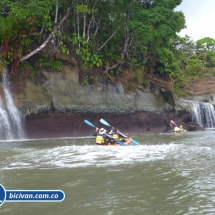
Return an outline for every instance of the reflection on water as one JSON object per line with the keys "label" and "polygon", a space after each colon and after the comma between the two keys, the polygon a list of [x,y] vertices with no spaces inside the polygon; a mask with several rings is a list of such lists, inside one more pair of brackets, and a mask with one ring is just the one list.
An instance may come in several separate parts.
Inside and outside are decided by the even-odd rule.
{"label": "reflection on water", "polygon": [[0,142],[0,173],[1,183],[6,189],[62,189],[65,193],[65,201],[58,203],[5,203],[0,209],[6,214],[80,214],[129,214],[166,214],[215,214],[215,166],[214,162],[215,158],[214,141],[215,133],[212,129],[202,132],[194,132],[179,134],[167,133],[169,134],[132,134],[141,144],[140,146],[118,147],[110,147],[94,146],[94,138],[81,138],[75,139],[69,138],[36,140],[5,142]]}

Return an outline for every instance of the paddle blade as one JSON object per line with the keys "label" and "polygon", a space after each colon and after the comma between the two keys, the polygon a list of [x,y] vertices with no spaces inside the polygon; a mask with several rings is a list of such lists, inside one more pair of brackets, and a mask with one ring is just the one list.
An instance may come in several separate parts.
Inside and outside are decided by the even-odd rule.
{"label": "paddle blade", "polygon": [[100,122],[105,125],[108,126],[110,126],[110,124],[103,119],[100,119]]}
{"label": "paddle blade", "polygon": [[123,142],[116,140],[117,143],[122,146],[126,146]]}
{"label": "paddle blade", "polygon": [[96,127],[96,126],[92,124],[92,123],[87,120],[84,120],[85,123],[92,127]]}
{"label": "paddle blade", "polygon": [[176,126],[177,126],[175,122],[172,120],[171,119],[171,123],[175,125]]}
{"label": "paddle blade", "polygon": [[139,143],[135,140],[130,141],[132,142],[132,145],[139,145]]}

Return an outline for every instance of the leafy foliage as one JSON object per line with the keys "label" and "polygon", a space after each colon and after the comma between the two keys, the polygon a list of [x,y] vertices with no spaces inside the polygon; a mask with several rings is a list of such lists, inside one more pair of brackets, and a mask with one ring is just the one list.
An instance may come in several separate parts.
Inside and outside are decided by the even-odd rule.
{"label": "leafy foliage", "polygon": [[[99,68],[105,80],[124,80],[128,90],[134,89],[139,85],[147,84],[146,74],[157,77],[173,78],[176,92],[181,95],[183,86],[187,84],[191,77],[201,77],[214,75],[215,59],[215,39],[207,37],[194,42],[188,37],[180,37],[176,34],[181,31],[185,26],[185,18],[183,13],[174,10],[183,0],[145,0],[141,1],[133,0],[77,0],[73,11],[66,21],[53,36],[52,41],[48,44],[69,57],[75,57],[80,61],[80,65],[85,68]],[[21,0],[17,1],[11,0],[2,0],[0,3],[0,64],[10,66],[12,74],[16,72],[20,58],[42,44],[59,20],[66,12],[71,2],[70,0]],[[38,62],[37,66],[45,66],[53,69],[62,70],[62,61],[45,59],[41,57]],[[96,80],[94,76],[87,74],[83,84],[90,84],[92,77]]]}
{"label": "leafy foliage", "polygon": [[195,42],[191,41],[187,35],[185,38],[179,38],[179,40],[174,44],[178,44],[174,47],[177,47],[176,51],[176,55],[179,62],[180,70],[178,74],[175,78],[175,91],[178,92],[178,95],[183,95],[183,91],[182,90],[184,87],[189,85],[189,81],[193,79],[198,79],[198,78],[214,76],[215,74],[214,70],[215,62],[215,51],[213,48],[213,44],[214,40],[211,38],[204,38]]}
{"label": "leafy foliage", "polygon": [[97,67],[98,67],[102,66],[102,61],[97,54],[92,54],[92,52],[90,50],[90,46],[89,42],[87,42],[81,39],[79,41],[76,37],[78,36],[75,34],[73,34],[73,38],[72,40],[74,45],[77,45],[78,41],[79,43],[79,48],[76,48],[76,52],[81,58],[83,66],[87,67],[86,68],[90,66],[90,68]]}
{"label": "leafy foliage", "polygon": [[51,61],[46,61],[40,58],[38,61],[37,66],[41,67],[45,67],[53,69],[56,69],[58,71],[62,71],[62,65],[63,65],[61,60],[54,60],[50,62]]}
{"label": "leafy foliage", "polygon": [[15,73],[16,70],[18,65],[18,59],[21,55],[22,57],[23,49],[27,48],[28,49],[29,48],[32,41],[30,37],[28,36],[32,35],[36,35],[34,24],[34,20],[30,18],[21,22],[17,20],[16,16],[12,14],[11,14],[5,18],[1,16],[0,17],[0,39],[1,43],[0,60],[1,64],[6,65],[11,65],[11,73]]}

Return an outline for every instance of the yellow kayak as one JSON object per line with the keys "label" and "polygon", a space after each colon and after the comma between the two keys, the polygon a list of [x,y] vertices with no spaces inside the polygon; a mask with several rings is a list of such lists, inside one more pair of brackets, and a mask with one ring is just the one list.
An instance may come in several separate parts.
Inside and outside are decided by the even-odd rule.
{"label": "yellow kayak", "polygon": [[178,127],[174,127],[174,132],[176,133],[187,132],[187,131]]}

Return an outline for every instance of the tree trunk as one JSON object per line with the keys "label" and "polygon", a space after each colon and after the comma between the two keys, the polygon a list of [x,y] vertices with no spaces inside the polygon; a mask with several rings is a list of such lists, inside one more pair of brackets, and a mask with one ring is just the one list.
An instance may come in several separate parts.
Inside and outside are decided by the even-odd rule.
{"label": "tree trunk", "polygon": [[80,48],[80,23],[79,16],[79,12],[77,12],[77,29],[78,33],[79,45],[79,50]]}
{"label": "tree trunk", "polygon": [[90,31],[91,25],[94,20],[95,23],[95,17],[94,13],[95,9],[95,5],[97,4],[98,0],[94,3],[94,5],[92,11],[92,16],[87,28],[87,41],[89,41],[90,37]]}
{"label": "tree trunk", "polygon": [[82,21],[84,22],[83,27],[83,38],[85,41],[86,33],[86,19],[87,15],[86,17],[86,12],[84,12],[83,17],[84,20]]}
{"label": "tree trunk", "polygon": [[55,22],[54,20],[55,26],[57,24],[58,16],[58,0],[56,0],[56,7],[55,18]]}

